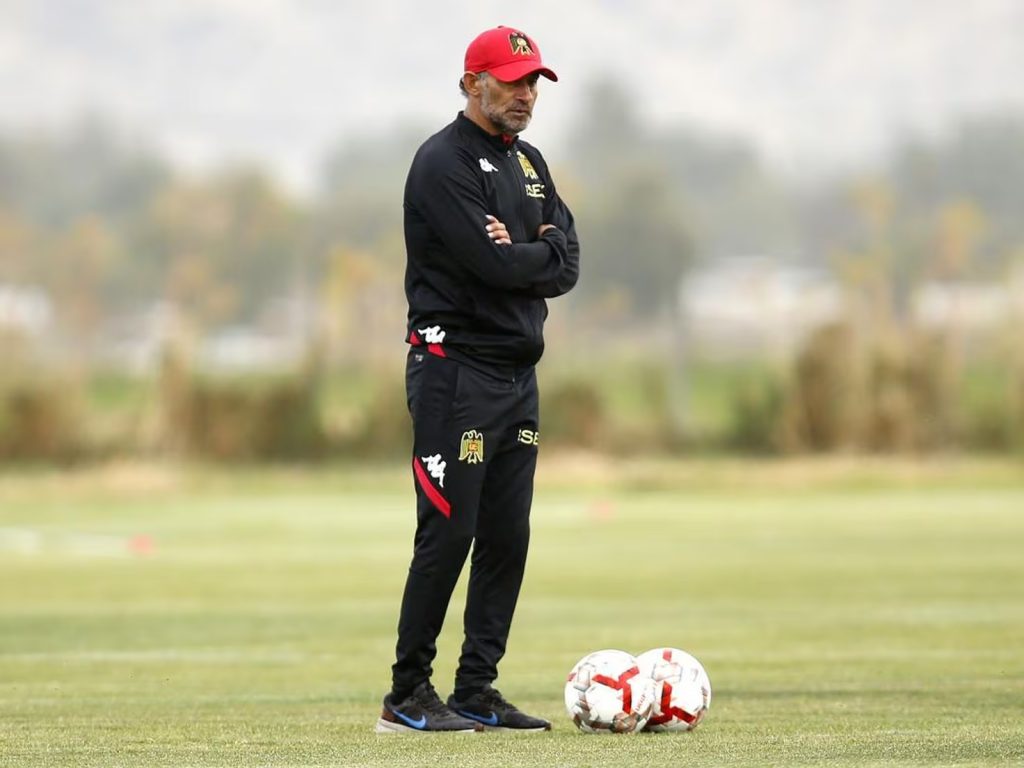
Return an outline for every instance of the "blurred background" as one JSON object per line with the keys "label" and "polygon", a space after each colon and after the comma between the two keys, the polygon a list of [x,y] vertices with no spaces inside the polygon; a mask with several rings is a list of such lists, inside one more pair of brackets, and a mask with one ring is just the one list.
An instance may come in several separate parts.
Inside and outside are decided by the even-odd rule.
{"label": "blurred background", "polygon": [[838,0],[834,2],[701,0],[678,4],[654,0],[521,0],[518,4],[243,0],[0,0],[0,463],[87,462],[127,457],[192,458],[222,461],[404,459],[410,447],[404,395],[402,185],[415,147],[462,108],[457,82],[466,45],[479,31],[499,23],[521,27],[536,40],[561,81],[545,82],[526,139],[541,148],[578,223],[583,274],[575,292],[552,303],[541,375],[544,445],[624,456],[658,454],[1019,453],[1024,446],[1024,72],[1024,5],[1016,0]]}

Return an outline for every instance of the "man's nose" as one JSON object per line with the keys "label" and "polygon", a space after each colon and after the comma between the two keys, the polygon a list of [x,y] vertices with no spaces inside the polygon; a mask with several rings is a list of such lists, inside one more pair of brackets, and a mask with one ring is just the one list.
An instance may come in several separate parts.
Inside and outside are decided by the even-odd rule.
{"label": "man's nose", "polygon": [[515,86],[514,94],[517,98],[528,101],[533,98],[533,93],[532,89],[528,83],[520,83]]}

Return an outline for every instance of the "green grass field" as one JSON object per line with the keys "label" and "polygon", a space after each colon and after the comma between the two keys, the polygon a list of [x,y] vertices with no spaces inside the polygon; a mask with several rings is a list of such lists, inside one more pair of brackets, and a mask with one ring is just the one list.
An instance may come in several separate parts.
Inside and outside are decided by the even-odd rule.
{"label": "green grass field", "polygon": [[[232,470],[118,467],[72,472],[0,472],[0,766],[353,766],[1004,765],[1024,762],[1024,467],[715,463],[626,468],[584,461],[544,467],[534,508],[532,558],[499,686],[509,699],[556,722],[553,732],[539,735],[377,736],[372,730],[388,681],[399,598],[412,541],[411,482],[402,469]],[[678,735],[586,736],[576,732],[561,705],[564,676],[580,656],[605,646],[638,652],[659,644],[682,646],[703,660],[715,688],[711,713],[698,731]],[[435,682],[446,696],[460,639],[461,589],[441,639]]]}

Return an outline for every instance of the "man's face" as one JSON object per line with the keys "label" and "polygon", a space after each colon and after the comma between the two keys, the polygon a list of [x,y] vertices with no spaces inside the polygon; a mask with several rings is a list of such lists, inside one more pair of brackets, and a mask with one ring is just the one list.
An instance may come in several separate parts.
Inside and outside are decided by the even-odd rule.
{"label": "man's face", "polygon": [[503,82],[491,76],[482,78],[478,81],[481,87],[480,102],[481,111],[503,134],[514,135],[520,133],[528,126],[532,116],[532,111],[537,98],[539,73],[533,73],[513,82]]}

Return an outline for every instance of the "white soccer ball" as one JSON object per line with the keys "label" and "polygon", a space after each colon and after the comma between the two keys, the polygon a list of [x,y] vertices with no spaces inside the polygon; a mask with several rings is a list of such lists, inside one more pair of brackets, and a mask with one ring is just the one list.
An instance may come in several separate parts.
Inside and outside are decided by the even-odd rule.
{"label": "white soccer ball", "polygon": [[572,669],[564,689],[565,703],[569,716],[580,730],[586,733],[629,733],[641,730],[653,712],[654,700],[654,685],[650,678],[641,674],[636,658],[624,651],[607,649],[591,653],[579,661]]}
{"label": "white soccer ball", "polygon": [[705,669],[697,659],[688,653],[676,648],[656,648],[641,654],[637,659],[641,674],[653,681],[655,698],[654,710],[645,727],[646,731],[688,731],[697,727],[705,717],[711,702],[711,684]]}

